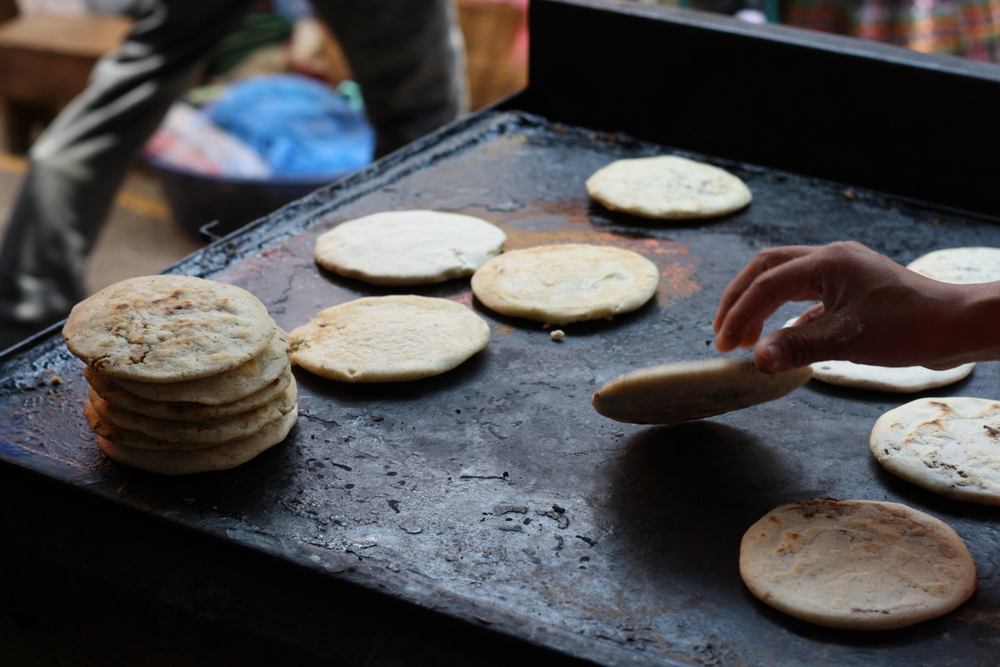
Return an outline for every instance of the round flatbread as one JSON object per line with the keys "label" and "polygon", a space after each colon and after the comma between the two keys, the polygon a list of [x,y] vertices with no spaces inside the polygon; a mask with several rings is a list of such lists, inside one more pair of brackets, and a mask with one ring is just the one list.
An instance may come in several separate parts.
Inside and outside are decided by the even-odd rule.
{"label": "round flatbread", "polygon": [[611,319],[616,315],[638,309],[654,295],[660,279],[659,271],[654,263],[633,251],[611,246],[583,244],[556,244],[506,252],[483,265],[473,276],[471,284],[474,295],[489,308],[504,315],[529,319],[555,325],[603,318]]}
{"label": "round flatbread", "polygon": [[218,374],[237,367],[260,354],[271,342],[277,327],[263,305],[251,292],[229,284],[187,276],[155,275],[127,279],[107,287],[76,305],[72,310],[61,332],[71,352],[102,373],[111,377],[149,383],[163,383],[192,380]]}
{"label": "round flatbread", "polygon": [[1000,281],[1000,248],[986,247],[959,247],[937,250],[919,257],[908,264],[907,268],[923,275],[939,281],[960,284],[970,284]]}
{"label": "round flatbread", "polygon": [[429,284],[470,275],[489,259],[499,254],[507,235],[498,227],[482,219],[466,215],[425,210],[409,210],[378,213],[342,223],[317,238],[314,251],[316,261],[323,267],[340,275],[378,285],[391,286]]}
{"label": "round flatbread", "polygon": [[165,475],[181,475],[230,469],[247,462],[266,450],[282,442],[296,423],[298,412],[296,408],[283,417],[267,425],[249,437],[211,447],[193,450],[159,450],[137,449],[99,437],[98,442],[100,449],[108,458],[131,467]]}
{"label": "round flatbread", "polygon": [[1000,401],[966,397],[920,398],[887,412],[878,419],[870,435],[871,452],[886,470],[912,483],[950,498],[991,505],[1000,505]]}
{"label": "round flatbread", "polygon": [[948,370],[932,370],[921,366],[899,367],[884,367],[853,363],[849,361],[835,361],[817,362],[811,365],[813,369],[813,378],[834,385],[879,391],[902,393],[912,393],[948,385],[960,381],[969,375],[976,363],[964,364]]}
{"label": "round flatbread", "polygon": [[752,195],[745,183],[734,175],[718,167],[675,156],[658,156],[614,161],[595,172],[585,183],[590,197],[610,209],[648,218],[661,219],[684,219],[716,217],[737,211],[750,203]]}
{"label": "round flatbread", "polygon": [[217,444],[247,437],[269,423],[283,416],[295,408],[297,399],[297,386],[293,379],[285,391],[273,401],[247,412],[223,418],[199,422],[176,421],[152,418],[111,405],[91,389],[85,408],[85,415],[93,430],[106,439],[135,448],[146,449],[193,449]]}
{"label": "round flatbread", "polygon": [[977,585],[977,570],[965,544],[952,528],[935,517],[897,503],[860,500],[811,499],[803,502],[783,505],[769,512],[746,531],[741,544],[739,563],[742,578],[752,593],[763,602],[794,617],[825,627],[856,630],[885,630],[903,627],[946,614],[970,598]]}
{"label": "round flatbread", "polygon": [[592,396],[592,405],[599,414],[619,422],[645,424],[668,424],[713,416],[748,407],[779,398],[807,382],[812,372],[808,366],[770,375],[757,371],[752,362],[719,358],[710,360],[663,365],[637,370],[616,378],[599,389]]}
{"label": "round flatbread", "polygon": [[[152,401],[187,402],[215,405],[230,403],[246,397],[264,388],[288,369],[290,344],[288,334],[277,327],[267,348],[260,354],[241,365],[228,371],[204,378],[168,383],[149,383],[119,378],[113,380],[122,389],[135,395]],[[94,371],[85,368],[84,375],[90,380]]]}
{"label": "round flatbread", "polygon": [[489,324],[467,307],[452,300],[408,295],[362,298],[323,310],[307,323],[291,331],[291,362],[327,379],[345,382],[391,382],[415,380],[439,374],[454,368],[487,346],[490,335]]}
{"label": "round flatbread", "polygon": [[176,402],[156,401],[142,398],[124,390],[107,377],[95,372],[85,373],[86,378],[95,392],[103,399],[114,406],[149,417],[175,421],[200,422],[228,417],[244,413],[269,403],[286,390],[292,380],[291,368],[287,363],[284,372],[261,390],[233,402],[214,405],[190,402]]}
{"label": "round flatbread", "polygon": [[[949,385],[966,378],[972,371],[975,366],[974,362],[965,364],[944,370],[933,370],[922,366],[888,367],[860,364],[844,360],[835,360],[812,363],[813,379],[834,385],[868,390],[901,393],[913,393]],[[794,326],[799,318],[794,318],[786,322],[785,326]]]}

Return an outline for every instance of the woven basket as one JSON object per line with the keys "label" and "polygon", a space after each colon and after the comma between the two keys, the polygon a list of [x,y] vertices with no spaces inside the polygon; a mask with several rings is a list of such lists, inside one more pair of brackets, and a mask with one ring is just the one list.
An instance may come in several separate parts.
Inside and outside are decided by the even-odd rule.
{"label": "woven basket", "polygon": [[471,109],[477,109],[525,87],[527,83],[527,64],[514,62],[513,53],[515,41],[525,20],[525,14],[521,9],[508,3],[492,1],[459,0],[458,6],[460,23],[466,44],[468,77]]}

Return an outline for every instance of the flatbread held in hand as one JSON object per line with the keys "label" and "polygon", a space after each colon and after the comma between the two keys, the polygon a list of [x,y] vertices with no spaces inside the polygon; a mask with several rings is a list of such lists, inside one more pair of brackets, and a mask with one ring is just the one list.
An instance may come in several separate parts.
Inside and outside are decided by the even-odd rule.
{"label": "flatbread held in hand", "polygon": [[758,371],[750,360],[716,359],[656,366],[633,371],[608,382],[592,395],[592,405],[601,415],[620,422],[643,424],[667,424],[715,416],[780,398],[808,381],[812,373],[808,366],[771,375]]}

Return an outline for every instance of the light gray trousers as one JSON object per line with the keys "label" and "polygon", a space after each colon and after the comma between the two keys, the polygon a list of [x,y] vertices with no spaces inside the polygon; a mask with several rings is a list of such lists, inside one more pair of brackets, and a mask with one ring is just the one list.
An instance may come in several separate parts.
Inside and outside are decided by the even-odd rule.
{"label": "light gray trousers", "polygon": [[[29,169],[12,213],[0,253],[0,323],[43,327],[63,318],[84,295],[85,263],[130,165],[175,100],[194,82],[206,57],[253,5],[255,0],[137,0],[134,28],[118,52],[99,61],[87,89],[58,116],[31,148]],[[456,118],[465,103],[464,55],[451,0],[313,0],[315,10],[337,36],[364,95],[367,113],[377,132],[377,154],[382,156]]]}

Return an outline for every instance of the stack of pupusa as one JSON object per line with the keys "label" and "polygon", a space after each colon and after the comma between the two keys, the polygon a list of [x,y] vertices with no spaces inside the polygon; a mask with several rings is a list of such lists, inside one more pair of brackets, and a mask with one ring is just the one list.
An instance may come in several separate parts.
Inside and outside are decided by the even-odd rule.
{"label": "stack of pupusa", "polygon": [[104,455],[129,466],[168,475],[228,469],[248,461],[285,438],[297,419],[297,388],[288,363],[288,335],[278,327],[259,300],[246,290],[224,283],[186,276],[160,275],[128,279],[109,286],[73,307],[62,333],[69,350],[88,364],[84,374],[91,387],[84,413]]}

